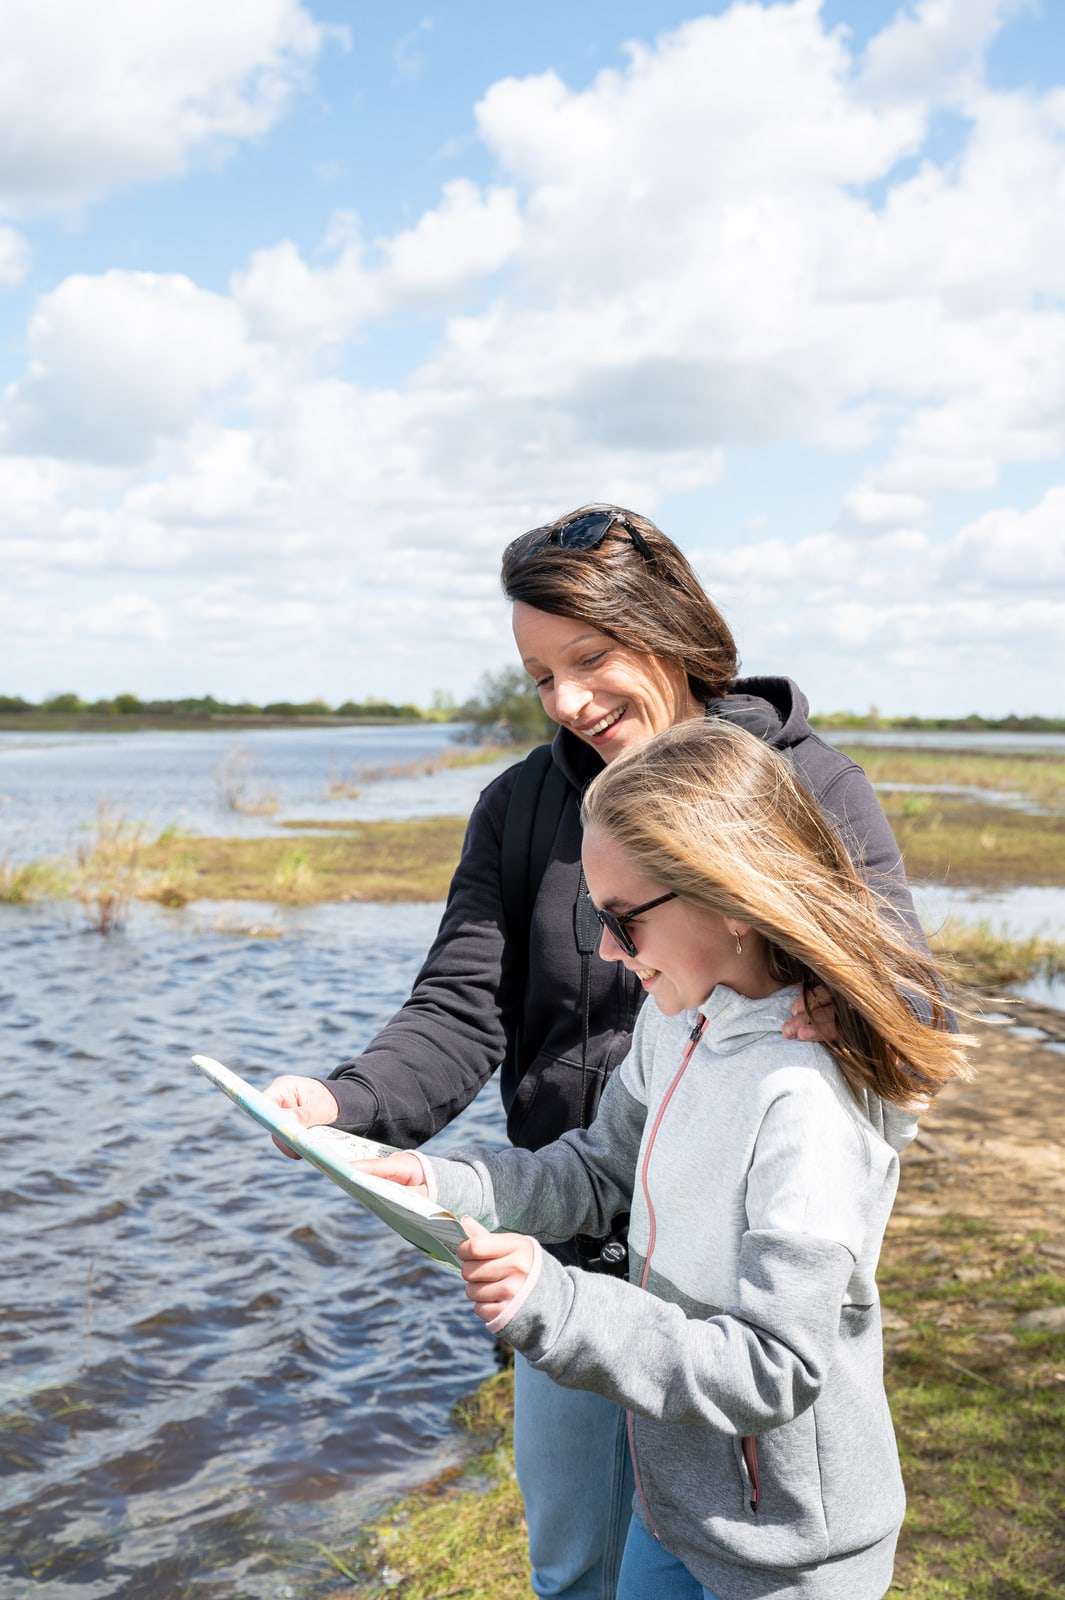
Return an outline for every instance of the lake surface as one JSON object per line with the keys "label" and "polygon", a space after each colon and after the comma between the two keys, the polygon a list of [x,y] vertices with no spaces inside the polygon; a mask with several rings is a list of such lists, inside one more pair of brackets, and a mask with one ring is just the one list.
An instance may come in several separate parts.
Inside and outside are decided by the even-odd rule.
{"label": "lake surface", "polygon": [[[416,1255],[318,1173],[289,1161],[189,1064],[194,1051],[212,1055],[261,1085],[283,1069],[322,1074],[362,1046],[403,1000],[438,921],[440,906],[324,906],[289,912],[242,906],[239,919],[280,924],[284,937],[264,940],[226,933],[228,908],[200,905],[177,912],[137,906],[125,932],[105,939],[86,931],[74,907],[0,907],[0,1232],[3,1240],[4,1313],[0,1328],[0,1600],[176,1600],[187,1594],[202,1600],[318,1600],[348,1586],[321,1549],[342,1550],[374,1504],[432,1476],[457,1453],[449,1408],[494,1368],[493,1344],[448,1273]],[[73,843],[104,794],[134,817],[215,833],[274,828],[282,816],[464,814],[494,769],[453,769],[427,778],[389,777],[343,803],[322,799],[331,778],[368,765],[393,766],[439,753],[451,730],[426,729],[269,730],[239,737],[281,802],[275,818],[240,817],[217,798],[213,773],[233,741],[231,733],[0,737],[0,855],[40,856]],[[926,923],[950,914],[1064,936],[1065,890],[1024,890],[993,898],[920,891]],[[493,1086],[441,1139],[443,1144],[504,1142],[499,1099]]]}
{"label": "lake surface", "polygon": [[[468,1309],[459,1281],[403,1244],[315,1170],[288,1160],[188,1062],[195,1050],[215,1056],[263,1086],[280,1070],[325,1071],[365,1043],[405,996],[440,907],[322,907],[295,920],[284,939],[254,940],[199,933],[195,919],[141,907],[123,935],[101,939],[61,910],[0,907],[0,1041],[5,1116],[0,1127],[0,1193],[5,1309],[0,1331],[0,1588],[2,1600],[136,1597],[329,1595],[345,1584],[317,1547],[341,1548],[374,1502],[434,1473],[456,1450],[448,1409],[494,1368],[492,1339]],[[491,1088],[442,1141],[503,1142],[499,1100]]]}
{"label": "lake surface", "polygon": [[[468,814],[480,789],[504,765],[448,768],[416,779],[400,774],[363,781],[365,772],[424,763],[455,749],[454,725],[428,724],[405,727],[277,728],[246,731],[218,730],[99,734],[0,733],[0,856],[19,861],[68,851],[92,824],[101,801],[155,833],[168,825],[206,836],[259,836],[280,832],[285,818],[376,819]],[[225,792],[240,783],[249,801],[273,796],[278,808],[271,814],[249,814],[231,808]],[[337,782],[358,787],[359,794],[345,798],[335,794]]]}

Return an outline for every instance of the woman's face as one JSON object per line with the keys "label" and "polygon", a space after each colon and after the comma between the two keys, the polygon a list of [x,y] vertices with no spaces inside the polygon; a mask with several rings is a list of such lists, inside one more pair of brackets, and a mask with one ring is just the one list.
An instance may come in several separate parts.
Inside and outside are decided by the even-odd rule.
{"label": "woman's face", "polygon": [[[755,999],[763,997],[779,986],[768,977],[762,942],[748,925],[677,898],[646,912],[644,916],[624,924],[638,954],[631,958],[604,927],[598,951],[602,959],[618,961],[635,974],[666,1016],[699,1008],[719,983]],[[610,834],[593,825],[584,832],[582,858],[589,891],[595,907],[612,911],[624,922],[626,911],[649,902],[666,892],[661,884],[648,877]],[[743,952],[737,952],[737,933],[743,943]]]}
{"label": "woman's face", "polygon": [[638,653],[585,623],[541,611],[519,600],[513,607],[513,631],[523,665],[537,686],[545,710],[552,719],[568,727],[609,762],[672,724],[702,714],[702,705],[693,697],[684,668],[674,660]]}

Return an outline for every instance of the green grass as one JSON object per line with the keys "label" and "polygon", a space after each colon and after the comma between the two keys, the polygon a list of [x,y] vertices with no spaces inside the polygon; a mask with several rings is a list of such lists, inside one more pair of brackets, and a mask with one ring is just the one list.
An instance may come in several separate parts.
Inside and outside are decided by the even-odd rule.
{"label": "green grass", "polygon": [[908,1495],[908,1510],[897,1563],[895,1587],[918,1600],[1042,1600],[1061,1595],[1065,1569],[1065,1335],[1012,1331],[1018,1315],[1037,1306],[1065,1303],[1065,1277],[1038,1258],[1038,1234],[1015,1241],[988,1222],[940,1217],[933,1226],[947,1246],[942,1260],[922,1260],[921,1249],[898,1244],[887,1251],[880,1275],[883,1303],[907,1322],[908,1332],[887,1336],[886,1377]]}
{"label": "green grass", "polygon": [[906,794],[888,793],[879,796],[902,852],[910,881],[933,881],[961,887],[995,889],[1021,885],[1057,885],[1065,883],[1065,816],[1034,815],[998,806],[936,797],[930,804],[925,796],[914,797],[922,803],[914,806]]}
{"label": "green grass", "polygon": [[862,767],[873,784],[966,786],[1024,795],[1037,804],[1065,810],[1065,757],[1047,753],[1013,754],[982,751],[918,750],[895,747],[846,746],[845,736],[837,745]]}

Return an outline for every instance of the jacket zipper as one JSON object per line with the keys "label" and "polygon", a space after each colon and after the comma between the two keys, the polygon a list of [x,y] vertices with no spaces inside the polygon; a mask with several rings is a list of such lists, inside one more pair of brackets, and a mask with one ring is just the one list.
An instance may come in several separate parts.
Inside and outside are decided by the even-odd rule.
{"label": "jacket zipper", "polygon": [[[648,1182],[648,1169],[651,1152],[667,1107],[687,1068],[706,1025],[706,1017],[700,1013],[692,1029],[679,1067],[659,1107],[647,1144],[641,1168],[640,1177],[649,1219],[649,1233],[648,1246],[640,1282],[641,1290],[646,1287],[656,1236],[656,1220]],[[643,1489],[636,1454],[634,1432],[634,1414],[630,1411],[627,1415],[627,1431],[636,1487],[652,1534],[658,1539],[657,1528]]]}
{"label": "jacket zipper", "polygon": [[751,1487],[751,1493],[749,1502],[751,1511],[757,1514],[760,1503],[760,1477],[757,1453],[757,1439],[753,1436],[742,1436],[741,1441],[741,1454],[748,1473]]}

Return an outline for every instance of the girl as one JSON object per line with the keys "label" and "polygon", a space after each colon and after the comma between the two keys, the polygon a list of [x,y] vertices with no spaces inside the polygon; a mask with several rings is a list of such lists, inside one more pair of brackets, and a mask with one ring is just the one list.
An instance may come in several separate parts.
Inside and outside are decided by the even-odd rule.
{"label": "girl", "polygon": [[[469,1220],[463,1274],[477,1314],[558,1384],[603,1395],[627,1408],[637,1491],[618,1592],[619,1600],[746,1600],[770,1595],[877,1600],[889,1587],[904,1498],[885,1392],[875,1266],[898,1179],[898,1152],[915,1133],[914,1115],[945,1080],[969,1073],[931,958],[906,943],[834,831],[777,754],[738,727],[717,720],[682,722],[621,755],[589,787],[583,805],[585,877],[603,929],[599,954],[631,971],[656,1003],[640,1011],[630,1054],[606,1087],[595,1122],[536,1152],[512,1150],[448,1161],[407,1153],[367,1167],[420,1189]],[[624,1211],[631,1212],[629,1283],[561,1266],[539,1243],[604,1232]],[[780,1030],[793,1005],[823,983],[836,1012],[833,1043],[789,1039]]]}

